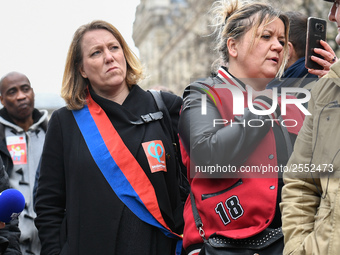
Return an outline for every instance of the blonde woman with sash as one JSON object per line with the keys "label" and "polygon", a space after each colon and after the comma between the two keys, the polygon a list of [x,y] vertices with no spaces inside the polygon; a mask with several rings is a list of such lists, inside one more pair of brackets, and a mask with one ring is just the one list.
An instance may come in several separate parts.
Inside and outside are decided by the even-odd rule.
{"label": "blonde woman with sash", "polygon": [[[176,158],[169,132],[164,126],[162,117],[151,94],[141,89],[136,83],[142,78],[142,69],[138,58],[134,55],[117,29],[107,22],[101,21],[94,21],[80,27],[75,33],[67,57],[62,87],[62,96],[68,105],[54,112],[51,118],[42,155],[41,168],[36,200],[36,224],[42,244],[41,254],[67,254],[71,255],[114,254],[175,254],[176,246],[180,248],[180,242],[183,225],[182,214],[183,210],[176,178]],[[170,114],[174,130],[177,133],[178,114],[181,106],[181,99],[169,93],[161,93]]]}

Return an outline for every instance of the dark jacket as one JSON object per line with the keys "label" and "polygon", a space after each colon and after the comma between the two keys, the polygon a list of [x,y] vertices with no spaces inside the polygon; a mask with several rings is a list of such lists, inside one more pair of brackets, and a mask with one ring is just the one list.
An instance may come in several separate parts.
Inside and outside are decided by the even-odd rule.
{"label": "dark jacket", "polygon": [[309,73],[305,66],[305,57],[299,59],[292,65],[286,70],[281,78],[277,78],[268,83],[267,88],[271,89],[275,87],[278,88],[278,92],[280,93],[281,92],[281,88],[286,87],[300,87],[300,88],[304,87],[308,84],[317,80],[319,78],[315,75]]}
{"label": "dark jacket", "polygon": [[[38,229],[42,247],[41,254],[83,255],[92,254],[155,254],[172,254],[176,240],[168,238],[156,228],[143,222],[138,218],[123,204],[112,190],[91,156],[71,111],[63,108],[54,112],[50,120],[42,156],[41,168],[35,206],[37,217],[35,222]],[[141,116],[158,110],[151,95],[134,84],[129,94],[122,105],[100,97],[90,90],[92,98],[104,110],[127,147],[143,169],[153,185],[155,190],[163,217],[170,228],[178,233],[182,232],[183,224],[182,215],[183,211],[176,179],[174,155],[171,140],[159,120],[137,126],[130,121],[137,121]],[[168,154],[167,161],[167,172],[151,173],[143,148],[142,143],[151,140],[162,140]],[[164,92],[164,99],[173,120],[173,126],[177,129],[178,113],[180,109],[182,100],[178,97]]]}
{"label": "dark jacket", "polygon": [[[14,221],[5,225],[7,226],[3,229],[0,229],[0,254],[11,255],[17,255],[21,254],[19,243],[20,231],[18,227],[18,221],[16,220],[12,220]],[[9,183],[9,181],[7,173],[5,170],[2,160],[0,156],[0,193],[4,190],[10,188]]]}

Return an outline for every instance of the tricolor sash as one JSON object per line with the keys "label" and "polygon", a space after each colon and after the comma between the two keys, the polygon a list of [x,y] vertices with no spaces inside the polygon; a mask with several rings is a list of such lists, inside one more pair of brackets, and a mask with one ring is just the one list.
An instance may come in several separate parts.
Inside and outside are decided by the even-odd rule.
{"label": "tricolor sash", "polygon": [[72,111],[78,126],[84,138],[90,152],[94,160],[113,190],[120,199],[138,218],[147,223],[160,229],[166,236],[177,239],[182,237],[170,230],[162,216],[157,199],[154,188],[144,171],[124,143],[104,111],[88,94],[87,103],[81,110],[74,110]]}

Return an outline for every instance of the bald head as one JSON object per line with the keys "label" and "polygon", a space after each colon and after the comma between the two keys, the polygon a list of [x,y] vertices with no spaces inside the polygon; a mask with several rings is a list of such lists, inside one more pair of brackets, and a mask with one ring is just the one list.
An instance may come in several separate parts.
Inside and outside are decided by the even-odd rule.
{"label": "bald head", "polygon": [[0,94],[3,94],[3,84],[6,83],[7,78],[8,79],[16,78],[20,78],[20,77],[24,79],[26,79],[28,84],[31,85],[29,80],[26,75],[23,74],[19,72],[14,71],[9,73],[8,73],[1,78],[0,81]]}

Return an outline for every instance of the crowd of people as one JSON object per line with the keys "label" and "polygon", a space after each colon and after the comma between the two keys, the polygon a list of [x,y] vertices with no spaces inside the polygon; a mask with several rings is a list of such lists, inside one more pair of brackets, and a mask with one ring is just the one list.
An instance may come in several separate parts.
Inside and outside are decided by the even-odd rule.
{"label": "crowd of people", "polygon": [[[10,188],[19,190],[25,198],[25,207],[19,216],[8,222],[0,222],[0,254],[68,255],[107,254],[183,255],[214,254],[336,254],[340,249],[338,241],[339,181],[340,153],[337,128],[340,97],[340,64],[333,50],[326,41],[320,41],[322,48],[313,49],[320,56],[311,58],[324,69],[306,69],[305,64],[307,17],[298,11],[282,12],[265,3],[236,0],[221,0],[213,2],[212,11],[217,45],[212,45],[220,55],[218,68],[213,76],[197,80],[188,85],[180,97],[159,87],[157,91],[146,91],[137,84],[145,77],[142,63],[131,50],[120,32],[109,22],[98,20],[82,25],[75,31],[68,51],[62,83],[61,95],[67,105],[54,111],[49,121],[47,111],[34,108],[34,91],[27,76],[19,72],[11,72],[0,78],[0,99],[3,107],[0,111],[0,192]],[[332,3],[328,18],[340,26],[340,0],[324,0]],[[305,88],[304,96],[283,93],[284,88]],[[340,46],[340,31],[335,40]]]}

